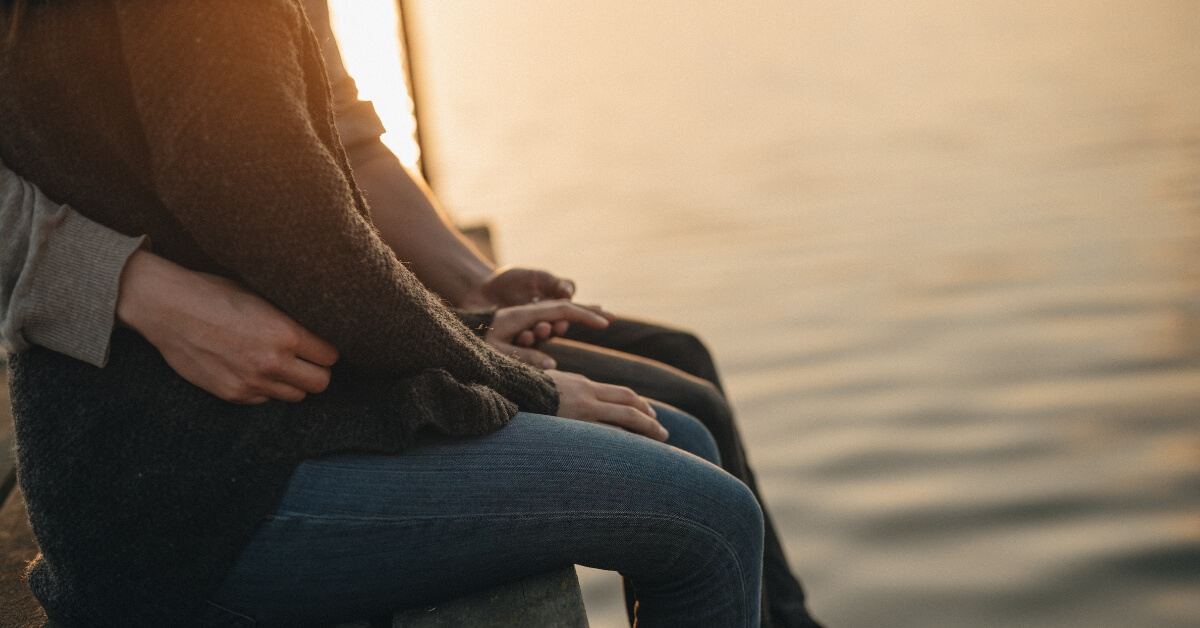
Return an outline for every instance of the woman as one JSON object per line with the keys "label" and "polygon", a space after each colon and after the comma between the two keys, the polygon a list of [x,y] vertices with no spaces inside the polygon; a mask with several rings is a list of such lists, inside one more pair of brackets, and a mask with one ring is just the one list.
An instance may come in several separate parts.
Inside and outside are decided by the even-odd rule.
{"label": "woman", "polygon": [[147,233],[162,256],[181,266],[239,280],[333,345],[341,357],[326,392],[296,404],[232,405],[206,394],[178,377],[146,341],[130,331],[114,333],[109,363],[103,370],[36,347],[13,357],[11,366],[21,483],[44,557],[31,571],[30,584],[52,618],[70,625],[170,625],[224,621],[303,626],[347,619],[443,598],[573,561],[621,571],[638,587],[642,625],[757,625],[762,515],[744,485],[705,462],[639,436],[542,414],[581,417],[605,402],[651,417],[649,408],[603,399],[606,390],[576,376],[532,370],[491,351],[429,295],[378,240],[334,132],[319,50],[297,5],[285,0],[42,2],[23,10],[10,0],[5,5],[11,38],[0,65],[0,159],[92,220],[127,234]]}

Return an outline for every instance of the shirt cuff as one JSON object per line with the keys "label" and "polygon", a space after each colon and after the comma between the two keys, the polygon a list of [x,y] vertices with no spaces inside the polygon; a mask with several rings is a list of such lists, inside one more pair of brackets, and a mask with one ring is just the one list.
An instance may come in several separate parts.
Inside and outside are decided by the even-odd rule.
{"label": "shirt cuff", "polygon": [[147,237],[129,237],[98,224],[65,207],[66,215],[43,244],[43,253],[34,265],[29,297],[30,311],[25,314],[24,336],[28,341],[102,368],[108,360],[110,338],[115,322],[115,313],[121,275],[128,258],[136,251],[149,245]]}

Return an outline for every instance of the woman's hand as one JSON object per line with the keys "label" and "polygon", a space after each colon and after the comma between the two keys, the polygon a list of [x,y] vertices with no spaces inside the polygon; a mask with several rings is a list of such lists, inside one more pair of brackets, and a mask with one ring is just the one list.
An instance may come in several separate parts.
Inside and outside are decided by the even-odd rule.
{"label": "woman's hand", "polygon": [[132,255],[122,274],[117,306],[117,319],[140,333],[160,351],[170,366],[184,379],[226,401],[253,405],[273,399],[297,403],[309,393],[323,392],[330,382],[330,368],[338,359],[337,350],[261,298],[229,279],[185,269],[153,254],[139,251]]}
{"label": "woman's hand", "polygon": [[615,317],[597,306],[582,306],[563,299],[503,308],[496,311],[491,327],[485,336],[485,340],[503,354],[513,356],[527,363],[546,369],[556,368],[555,361],[549,356],[531,347],[551,337],[564,334],[570,322],[577,322],[596,328],[605,328]]}
{"label": "woman's hand", "polygon": [[581,375],[548,369],[545,373],[553,379],[560,394],[558,416],[620,428],[661,442],[667,440],[668,432],[656,419],[656,413],[647,401],[628,388],[595,382]]}

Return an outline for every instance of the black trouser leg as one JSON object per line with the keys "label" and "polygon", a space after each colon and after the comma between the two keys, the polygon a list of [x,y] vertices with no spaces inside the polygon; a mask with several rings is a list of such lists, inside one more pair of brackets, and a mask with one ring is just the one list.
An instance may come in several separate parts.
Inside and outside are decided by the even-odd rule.
{"label": "black trouser leg", "polygon": [[[555,358],[561,370],[577,372],[597,381],[627,386],[642,395],[676,407],[696,417],[709,429],[718,445],[724,469],[745,483],[762,503],[756,482],[749,465],[733,415],[723,395],[716,387],[716,370],[702,343],[687,333],[622,319],[609,328],[615,331],[611,344],[625,348],[638,348],[640,342],[648,344],[658,356],[667,353],[667,348],[681,348],[684,354],[675,366],[609,348],[590,346],[568,340],[554,340],[543,345],[542,350]],[[765,523],[763,628],[806,628],[819,627],[806,610],[804,590],[791,572],[770,516],[763,504]],[[586,336],[591,340],[607,340],[593,329],[586,334],[568,333],[572,337]],[[707,380],[696,373],[708,373],[712,379]],[[627,604],[633,601],[627,587]]]}
{"label": "black trouser leg", "polygon": [[651,359],[707,381],[723,393],[723,389],[711,354],[701,340],[691,333],[629,318],[619,318],[604,329],[594,329],[578,324],[570,326],[564,338],[591,345],[615,350],[624,353]]}

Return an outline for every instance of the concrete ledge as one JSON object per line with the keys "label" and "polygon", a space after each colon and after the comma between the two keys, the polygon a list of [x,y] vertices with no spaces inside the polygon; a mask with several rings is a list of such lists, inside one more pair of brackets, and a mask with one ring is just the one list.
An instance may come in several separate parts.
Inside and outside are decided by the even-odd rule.
{"label": "concrete ledge", "polygon": [[[434,607],[408,610],[394,615],[390,627],[395,628],[497,628],[518,626],[530,628],[589,628],[577,576],[573,566],[561,570],[540,575],[446,602]],[[343,624],[334,628],[371,628],[380,624],[367,621],[350,624]]]}

